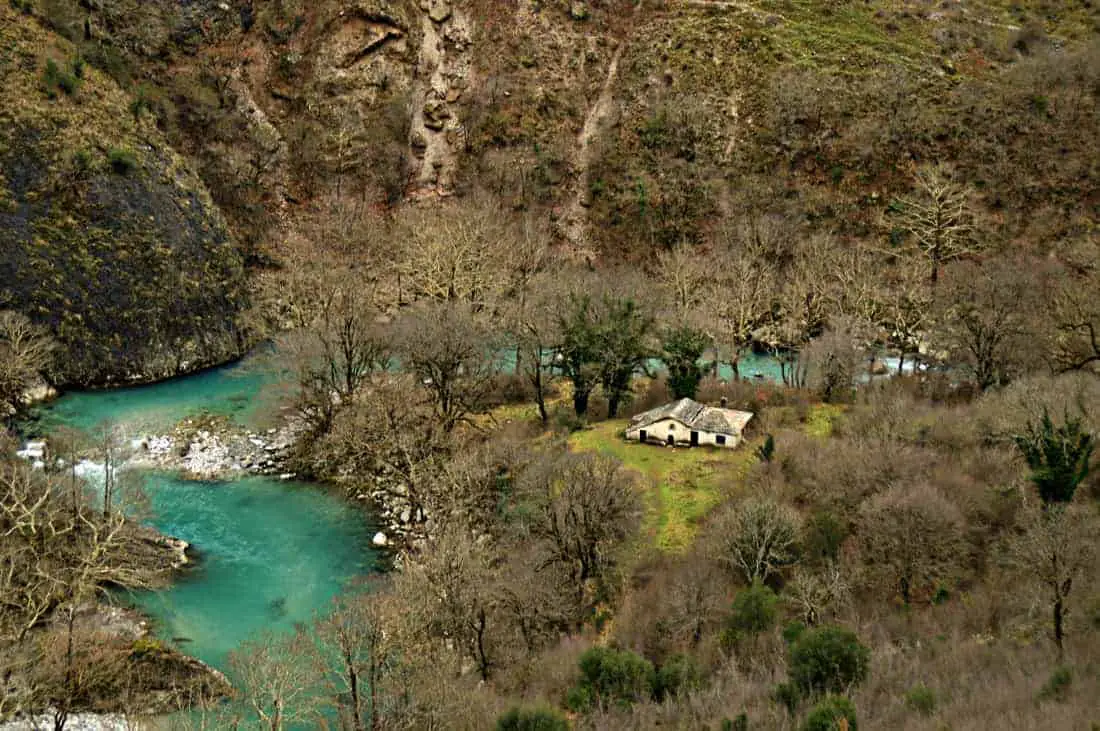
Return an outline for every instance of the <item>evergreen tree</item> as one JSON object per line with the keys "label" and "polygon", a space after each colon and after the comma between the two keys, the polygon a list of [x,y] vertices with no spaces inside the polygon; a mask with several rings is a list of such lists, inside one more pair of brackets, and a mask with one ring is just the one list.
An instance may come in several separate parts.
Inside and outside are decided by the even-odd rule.
{"label": "evergreen tree", "polygon": [[667,330],[664,335],[663,349],[664,361],[669,373],[668,384],[674,398],[695,398],[700,382],[709,366],[700,362],[700,358],[711,344],[711,340],[704,332],[685,325]]}
{"label": "evergreen tree", "polygon": [[1031,471],[1030,479],[1036,486],[1045,505],[1071,502],[1077,487],[1088,475],[1090,459],[1095,445],[1094,436],[1083,429],[1081,419],[1071,419],[1067,414],[1064,425],[1055,427],[1046,409],[1039,424],[1029,423],[1027,433],[1014,438]]}

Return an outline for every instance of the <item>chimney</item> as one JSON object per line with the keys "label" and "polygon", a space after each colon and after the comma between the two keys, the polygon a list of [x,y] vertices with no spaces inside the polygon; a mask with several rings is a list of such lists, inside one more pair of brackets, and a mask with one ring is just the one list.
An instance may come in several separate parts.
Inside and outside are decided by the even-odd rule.
{"label": "chimney", "polygon": [[728,404],[728,399],[724,396],[720,398],[720,404],[721,408],[727,408]]}

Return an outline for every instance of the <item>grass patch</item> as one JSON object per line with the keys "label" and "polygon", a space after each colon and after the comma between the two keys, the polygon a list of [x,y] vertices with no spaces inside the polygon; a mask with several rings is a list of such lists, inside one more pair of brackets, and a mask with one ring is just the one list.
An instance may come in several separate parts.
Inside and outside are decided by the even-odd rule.
{"label": "grass patch", "polygon": [[659,550],[672,553],[685,550],[690,546],[703,519],[723,499],[720,484],[743,476],[756,459],[754,455],[755,442],[748,442],[733,450],[699,447],[695,448],[681,447],[671,448],[627,442],[621,436],[628,422],[624,420],[613,420],[598,424],[569,436],[569,447],[577,451],[592,451],[614,456],[628,468],[642,475],[646,486],[646,516],[643,529]]}

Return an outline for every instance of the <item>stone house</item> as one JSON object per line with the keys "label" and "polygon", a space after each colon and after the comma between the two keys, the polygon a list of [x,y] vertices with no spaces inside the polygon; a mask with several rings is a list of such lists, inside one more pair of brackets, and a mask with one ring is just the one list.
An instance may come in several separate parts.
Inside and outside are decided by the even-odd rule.
{"label": "stone house", "polygon": [[753,413],[726,408],[724,398],[722,407],[711,407],[688,398],[684,398],[636,415],[625,432],[626,440],[656,444],[693,446],[704,445],[733,448],[741,443],[745,427],[753,417]]}

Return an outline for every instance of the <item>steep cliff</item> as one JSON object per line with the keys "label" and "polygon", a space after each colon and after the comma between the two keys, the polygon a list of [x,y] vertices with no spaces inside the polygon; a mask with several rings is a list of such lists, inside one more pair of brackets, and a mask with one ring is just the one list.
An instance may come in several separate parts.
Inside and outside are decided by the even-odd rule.
{"label": "steep cliff", "polygon": [[199,177],[165,140],[142,105],[129,98],[110,77],[85,62],[73,47],[6,3],[0,6],[0,248],[0,308],[17,309],[51,328],[63,345],[54,376],[64,382],[90,384],[160,378],[233,357],[244,345],[238,317],[247,300],[243,264],[225,222]]}

